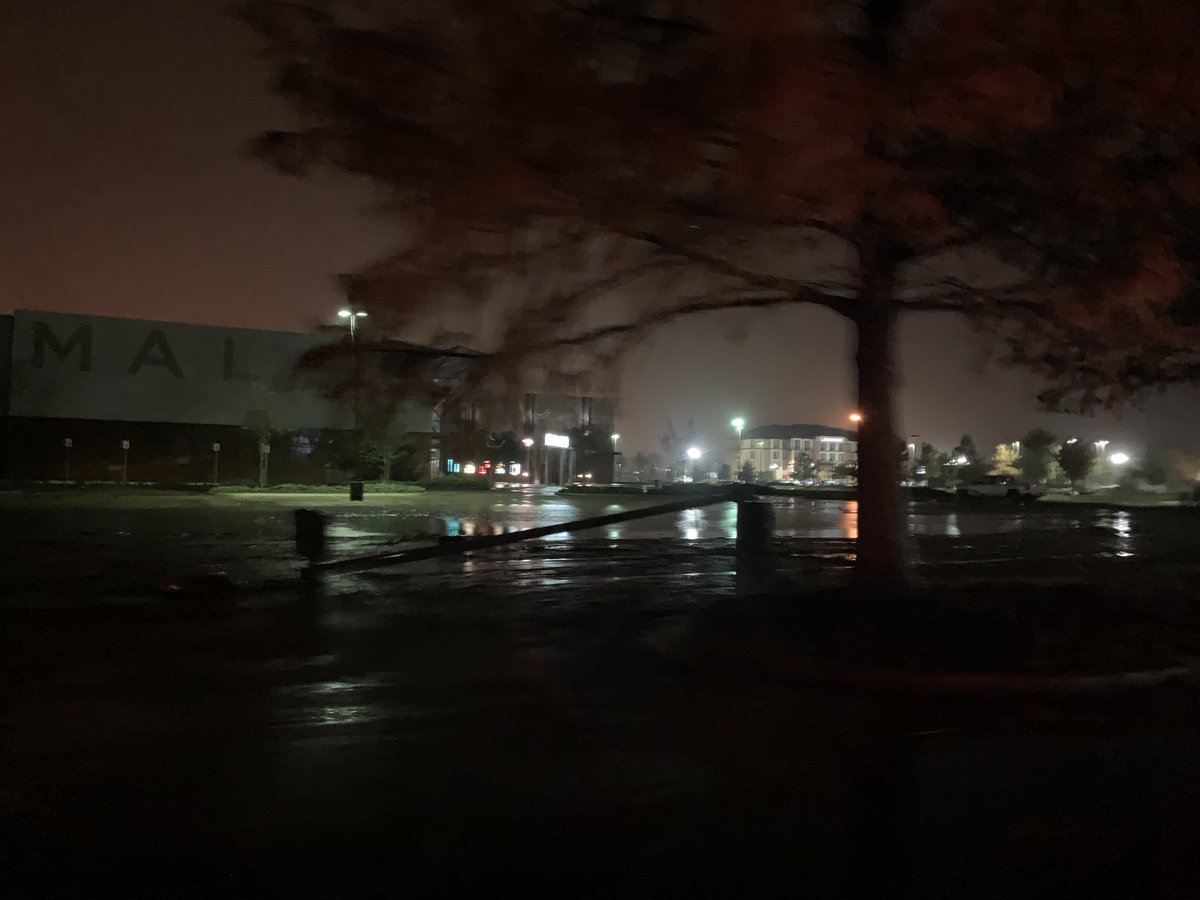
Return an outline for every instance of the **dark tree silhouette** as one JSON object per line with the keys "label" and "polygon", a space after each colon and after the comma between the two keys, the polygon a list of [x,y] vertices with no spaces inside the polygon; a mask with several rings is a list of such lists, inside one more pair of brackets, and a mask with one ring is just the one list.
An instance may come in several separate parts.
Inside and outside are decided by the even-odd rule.
{"label": "dark tree silhouette", "polygon": [[1077,488],[1079,482],[1087,478],[1096,463],[1096,455],[1092,444],[1084,441],[1075,440],[1064,444],[1058,454],[1058,461],[1064,473],[1070,481],[1073,489]]}
{"label": "dark tree silhouette", "polygon": [[1200,14],[1192,0],[859,0],[700,0],[667,4],[650,0],[421,0],[355,3],[262,1],[243,7],[277,73],[276,87],[301,117],[295,129],[262,134],[253,150],[283,171],[301,175],[322,164],[367,177],[380,186],[379,209],[404,221],[404,242],[353,278],[354,296],[381,326],[401,327],[448,303],[501,305],[518,295],[524,308],[494,345],[496,363],[532,353],[569,350],[578,369],[606,362],[651,328],[701,311],[807,303],[841,314],[854,328],[859,411],[859,577],[876,587],[905,581],[893,401],[896,323],[903,314],[933,310],[964,314],[1050,383],[1041,399],[1057,406],[1113,404],[1150,385],[1200,374],[1197,309],[1181,247],[1194,240],[1200,181]]}
{"label": "dark tree silhouette", "polygon": [[1053,453],[1052,448],[1057,440],[1053,434],[1044,429],[1038,428],[1027,433],[1021,442],[1020,468],[1026,480],[1035,483],[1045,481],[1049,476]]}

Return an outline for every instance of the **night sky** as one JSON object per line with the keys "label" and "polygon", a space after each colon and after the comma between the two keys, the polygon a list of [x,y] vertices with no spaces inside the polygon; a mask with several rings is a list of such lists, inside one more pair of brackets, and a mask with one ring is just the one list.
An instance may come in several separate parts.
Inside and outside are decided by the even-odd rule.
{"label": "night sky", "polygon": [[[266,92],[267,69],[254,55],[255,41],[218,0],[0,0],[0,311],[25,308],[292,330],[330,321],[341,300],[331,274],[350,270],[388,246],[389,227],[363,212],[371,193],[366,185],[331,174],[298,182],[239,157],[239,146],[257,130],[289,124],[288,110]],[[793,309],[681,323],[647,342],[627,360],[618,424],[625,451],[656,450],[664,419],[695,420],[703,446],[719,449],[732,445],[728,419],[742,414],[750,424],[815,421],[841,426],[852,407],[849,331],[833,314],[817,309]],[[903,330],[903,430],[947,448],[968,431],[982,448],[1021,436],[1034,425],[1088,439],[1106,438],[1135,454],[1151,443],[1200,451],[1200,398],[1195,391],[1174,391],[1119,419],[1037,415],[1033,401],[1036,382],[1023,374],[986,365],[986,349],[967,327],[945,316],[911,317]]]}

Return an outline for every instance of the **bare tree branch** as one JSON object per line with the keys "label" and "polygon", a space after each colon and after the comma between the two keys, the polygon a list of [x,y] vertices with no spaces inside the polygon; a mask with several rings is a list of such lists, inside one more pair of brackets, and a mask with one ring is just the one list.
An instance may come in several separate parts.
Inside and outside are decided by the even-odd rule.
{"label": "bare tree branch", "polygon": [[947,278],[928,286],[941,289],[929,294],[914,293],[903,296],[896,301],[906,311],[947,311],[964,312],[978,307],[989,306],[997,309],[1043,311],[1047,308],[1047,302],[1037,290],[1037,282],[1024,281],[1011,284],[988,287],[973,285],[955,278]]}
{"label": "bare tree branch", "polygon": [[803,280],[757,272],[737,265],[728,260],[645,231],[634,231],[630,236],[659,248],[668,253],[680,256],[713,272],[736,280],[751,288],[762,290],[802,294],[803,301],[825,306],[843,315],[851,315],[852,298],[831,293],[820,289]]}
{"label": "bare tree branch", "polygon": [[724,300],[694,299],[649,314],[634,321],[603,326],[558,339],[547,344],[546,348],[587,345],[610,337],[636,334],[665,324],[675,319],[702,313],[740,309],[757,309],[792,304],[812,303],[825,306],[824,299],[814,299],[802,293],[787,295],[743,295]]}

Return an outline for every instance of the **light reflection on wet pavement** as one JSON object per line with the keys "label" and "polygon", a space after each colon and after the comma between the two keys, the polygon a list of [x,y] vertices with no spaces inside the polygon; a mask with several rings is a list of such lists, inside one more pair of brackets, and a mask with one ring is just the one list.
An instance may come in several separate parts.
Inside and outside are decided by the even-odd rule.
{"label": "light reflection on wet pavement", "polygon": [[[294,581],[299,565],[293,546],[292,510],[314,497],[268,498],[237,502],[180,502],[128,508],[73,508],[61,506],[4,510],[11,530],[10,551],[25,564],[0,571],[0,593],[6,604],[135,603],[157,598],[164,587],[175,585],[182,594],[204,589],[225,578],[244,593],[285,588]],[[915,553],[922,562],[972,565],[989,560],[1119,558],[1133,561],[1191,556],[1191,511],[1182,510],[1114,511],[1110,510],[921,504],[908,507],[906,522]],[[404,577],[482,579],[502,577],[530,586],[549,586],[614,577],[649,578],[670,572],[687,579],[699,573],[725,577],[731,572],[730,553],[736,534],[736,507],[730,503],[531,541],[516,550],[493,551],[447,562],[421,564],[403,569]],[[330,519],[330,556],[368,555],[416,546],[441,536],[488,534],[535,527],[654,504],[641,498],[575,497],[517,493],[477,496],[368,497],[366,504],[322,501]],[[785,558],[851,560],[858,527],[855,502],[780,498],[774,501],[777,537]],[[370,578],[341,576],[331,582],[355,589]]]}
{"label": "light reflection on wet pavement", "polygon": [[[151,877],[161,865],[201,896],[288,893],[293,896],[424,894],[544,881],[579,890],[626,872],[665,871],[671,884],[737,893],[763,873],[803,885],[811,896],[844,896],[847,851],[878,734],[901,730],[905,757],[899,826],[914,889],[959,884],[962,896],[1015,896],[1021,874],[1085,888],[1132,842],[1153,843],[1163,860],[1186,860],[1195,818],[1194,736],[1059,732],[1043,717],[1037,741],[998,710],[970,711],[821,694],[766,681],[746,685],[686,655],[698,612],[734,591],[732,504],[408,568],[331,577],[315,596],[298,588],[289,506],[257,503],[197,509],[25,511],[7,521],[22,566],[5,567],[0,587],[9,613],[0,654],[7,685],[0,706],[10,756],[0,790],[5,840],[24,871],[51,882],[78,861],[83,875]],[[1192,545],[1188,513],[913,508],[907,522],[928,577],[963,566],[975,577],[1096,577],[1160,565]],[[534,526],[625,508],[606,501],[453,498],[429,503],[331,508],[336,555],[380,552],[412,536]],[[782,499],[776,506],[781,568],[803,585],[841,576],[853,551],[854,504]],[[164,596],[160,584],[190,575],[187,591]],[[233,585],[201,577],[210,564],[222,567]],[[109,605],[62,611],[98,599]]]}

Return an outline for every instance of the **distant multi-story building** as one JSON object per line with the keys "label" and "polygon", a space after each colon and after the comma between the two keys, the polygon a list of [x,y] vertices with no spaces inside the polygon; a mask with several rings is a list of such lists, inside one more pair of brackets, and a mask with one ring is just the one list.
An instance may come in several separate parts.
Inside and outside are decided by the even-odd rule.
{"label": "distant multi-story building", "polygon": [[754,468],[756,480],[765,481],[794,478],[800,480],[812,478],[821,479],[831,477],[839,466],[857,466],[857,433],[849,430],[814,424],[767,425],[745,430],[742,434],[735,464],[733,468],[735,475],[748,462]]}
{"label": "distant multi-story building", "polygon": [[271,482],[341,483],[358,463],[355,433],[386,419],[382,429],[410,440],[418,476],[492,471],[552,483],[612,481],[615,455],[612,398],[546,392],[517,395],[484,411],[475,401],[471,361],[477,354],[466,348],[439,350],[398,341],[351,339],[335,332],[303,334],[17,309],[13,315],[0,315],[0,477],[19,479],[122,480],[171,483],[256,480],[263,455],[269,455]]}

